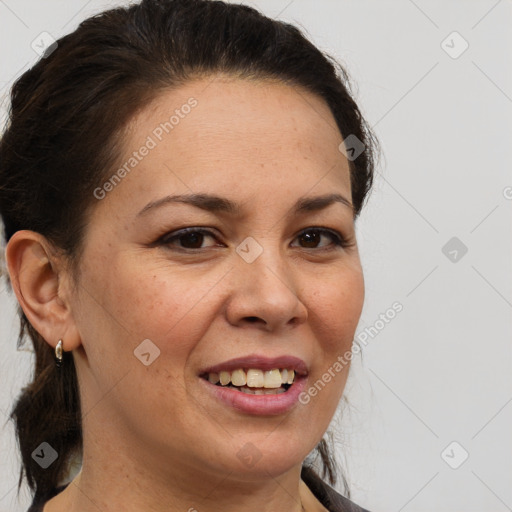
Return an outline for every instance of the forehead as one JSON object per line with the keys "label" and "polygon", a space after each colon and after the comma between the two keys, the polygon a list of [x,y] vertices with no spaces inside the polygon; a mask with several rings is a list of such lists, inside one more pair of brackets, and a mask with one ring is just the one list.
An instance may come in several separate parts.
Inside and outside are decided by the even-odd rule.
{"label": "forehead", "polygon": [[335,186],[350,199],[350,176],[348,162],[339,149],[342,137],[330,110],[324,100],[299,87],[275,81],[239,79],[222,75],[197,79],[175,89],[161,91],[153,101],[131,121],[123,141],[123,150],[119,167],[124,166],[123,180],[110,195],[141,197],[154,201],[156,194],[213,191],[230,195],[251,197],[261,192],[266,193],[261,199],[275,200],[271,192],[277,189],[292,196],[302,196],[314,187],[318,193],[330,192]]}

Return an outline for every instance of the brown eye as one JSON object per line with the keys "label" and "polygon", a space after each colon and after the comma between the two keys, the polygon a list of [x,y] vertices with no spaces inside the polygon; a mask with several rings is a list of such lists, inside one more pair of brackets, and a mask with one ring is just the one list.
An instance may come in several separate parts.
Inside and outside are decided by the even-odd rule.
{"label": "brown eye", "polygon": [[320,234],[317,232],[311,232],[311,231],[303,234],[299,237],[302,242],[303,242],[305,247],[312,248],[316,247],[320,241]]}
{"label": "brown eye", "polygon": [[[344,238],[339,233],[323,228],[309,228],[301,232],[297,237],[302,248],[315,249],[324,249],[339,247],[346,247],[349,245]],[[330,239],[332,243],[320,245],[324,238]]]}
{"label": "brown eye", "polygon": [[204,237],[203,233],[193,232],[192,233],[188,233],[179,237],[180,244],[186,248],[200,248],[203,242]]}
{"label": "brown eye", "polygon": [[215,235],[206,229],[190,228],[168,234],[161,238],[160,243],[163,245],[180,249],[201,249],[211,247],[219,244],[212,244],[208,246],[203,246],[205,239],[210,238],[215,240]]}

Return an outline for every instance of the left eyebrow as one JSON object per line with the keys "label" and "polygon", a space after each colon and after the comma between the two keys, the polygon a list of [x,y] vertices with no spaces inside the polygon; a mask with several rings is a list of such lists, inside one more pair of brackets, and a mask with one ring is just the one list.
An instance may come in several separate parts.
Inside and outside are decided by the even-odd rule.
{"label": "left eyebrow", "polygon": [[334,203],[340,203],[348,207],[353,211],[353,206],[351,202],[340,194],[335,193],[309,198],[302,198],[297,201],[294,208],[295,214],[307,212],[318,211],[324,209]]}
{"label": "left eyebrow", "polygon": [[[188,204],[207,211],[214,212],[224,212],[233,215],[239,215],[241,209],[240,205],[228,199],[219,196],[208,194],[184,194],[180,195],[167,196],[151,202],[146,205],[136,216],[140,216],[151,210],[167,204],[178,203]],[[298,214],[323,210],[332,204],[339,203],[348,207],[353,211],[353,206],[350,201],[340,194],[334,193],[313,197],[309,197],[301,198],[297,201],[292,209],[293,213]]]}

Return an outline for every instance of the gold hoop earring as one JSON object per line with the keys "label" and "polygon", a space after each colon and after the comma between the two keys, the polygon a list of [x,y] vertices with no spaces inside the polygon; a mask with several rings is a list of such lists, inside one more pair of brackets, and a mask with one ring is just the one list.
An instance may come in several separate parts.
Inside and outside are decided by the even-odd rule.
{"label": "gold hoop earring", "polygon": [[63,343],[60,339],[55,349],[56,366],[61,368],[63,358],[62,353],[63,355],[63,349],[62,347]]}

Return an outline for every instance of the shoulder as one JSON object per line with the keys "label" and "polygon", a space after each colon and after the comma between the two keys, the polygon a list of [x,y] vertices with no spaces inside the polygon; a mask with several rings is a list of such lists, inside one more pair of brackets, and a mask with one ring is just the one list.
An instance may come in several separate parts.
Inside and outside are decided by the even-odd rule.
{"label": "shoulder", "polygon": [[308,468],[303,468],[301,476],[303,480],[315,496],[329,512],[370,512],[367,510],[357,505],[347,498],[341,495],[326,483],[313,471]]}

